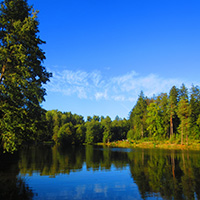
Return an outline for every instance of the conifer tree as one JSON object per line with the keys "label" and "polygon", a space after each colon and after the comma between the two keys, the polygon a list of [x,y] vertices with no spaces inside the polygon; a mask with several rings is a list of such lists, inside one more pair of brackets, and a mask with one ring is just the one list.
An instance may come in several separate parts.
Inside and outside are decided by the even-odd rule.
{"label": "conifer tree", "polygon": [[146,114],[147,102],[145,97],[144,96],[143,91],[141,91],[141,92],[138,99],[136,104],[132,110],[130,117],[131,126],[132,126],[137,138],[143,138],[146,128]]}
{"label": "conifer tree", "polygon": [[178,106],[177,113],[180,120],[179,131],[180,129],[181,135],[181,144],[183,144],[184,138],[184,134],[186,137],[186,141],[188,144],[188,138],[190,130],[191,122],[191,107],[189,103],[188,96],[188,90],[185,86],[183,83],[180,89],[180,101],[178,102]]}
{"label": "conifer tree", "polygon": [[167,93],[162,93],[157,97],[156,101],[160,109],[162,121],[163,121],[163,126],[165,137],[169,137],[170,133],[169,135],[169,124],[170,126],[169,119],[169,115],[170,117],[169,110],[169,99]]}
{"label": "conifer tree", "polygon": [[174,127],[174,122],[176,118],[176,114],[178,101],[178,89],[174,86],[173,86],[170,91],[169,96],[169,106],[170,122],[170,139],[173,135],[174,133],[174,129],[177,127]]}
{"label": "conifer tree", "polygon": [[180,124],[179,128],[181,133],[181,144],[183,144],[184,140],[184,134],[186,138],[186,140],[187,144],[188,143],[188,139],[190,128],[190,124],[191,108],[187,99],[183,98],[179,101],[178,106],[178,115],[180,119]]}
{"label": "conifer tree", "polygon": [[199,137],[200,130],[198,125],[197,123],[198,117],[200,114],[200,88],[197,86],[192,86],[191,89],[190,101],[191,111],[191,131],[192,135],[196,137],[197,136]]}

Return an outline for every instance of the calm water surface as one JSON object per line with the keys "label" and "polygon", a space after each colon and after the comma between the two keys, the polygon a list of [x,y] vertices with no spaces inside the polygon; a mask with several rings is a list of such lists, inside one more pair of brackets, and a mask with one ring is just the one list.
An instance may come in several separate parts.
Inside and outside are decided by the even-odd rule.
{"label": "calm water surface", "polygon": [[13,155],[0,155],[0,200],[15,199],[39,199],[37,200],[48,199],[52,200],[59,199],[123,199],[127,200],[140,199],[186,199],[190,200],[195,199],[200,199],[200,152],[194,151],[175,151],[152,149],[130,149],[112,148],[96,146],[83,146],[79,147],[71,146],[64,150],[56,147],[46,146],[39,147],[25,147],[21,150]]}

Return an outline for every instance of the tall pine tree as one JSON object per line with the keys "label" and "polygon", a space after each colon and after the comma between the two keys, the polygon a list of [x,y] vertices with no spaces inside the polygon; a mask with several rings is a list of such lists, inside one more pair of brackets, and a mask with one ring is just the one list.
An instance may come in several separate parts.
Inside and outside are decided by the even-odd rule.
{"label": "tall pine tree", "polygon": [[198,86],[194,86],[192,85],[190,93],[190,98],[191,114],[191,133],[193,137],[199,138],[200,134],[200,129],[197,123],[198,118],[200,114],[200,88]]}
{"label": "tall pine tree", "polygon": [[130,120],[131,126],[135,134],[134,138],[143,138],[145,134],[146,130],[146,114],[147,102],[143,92],[142,90],[141,92],[138,99],[136,104],[132,110],[130,116]]}
{"label": "tall pine tree", "polygon": [[186,141],[188,145],[188,138],[190,130],[191,122],[191,105],[189,104],[188,95],[188,90],[183,83],[179,91],[179,97],[180,101],[178,102],[178,106],[177,113],[180,120],[179,131],[180,129],[181,137],[181,144],[183,144],[184,140],[184,136],[186,137]]}
{"label": "tall pine tree", "polygon": [[174,122],[177,122],[177,114],[178,98],[178,94],[179,90],[174,86],[173,86],[170,91],[169,96],[169,106],[170,122],[170,138],[172,138],[174,133],[174,130],[176,130],[178,125]]}

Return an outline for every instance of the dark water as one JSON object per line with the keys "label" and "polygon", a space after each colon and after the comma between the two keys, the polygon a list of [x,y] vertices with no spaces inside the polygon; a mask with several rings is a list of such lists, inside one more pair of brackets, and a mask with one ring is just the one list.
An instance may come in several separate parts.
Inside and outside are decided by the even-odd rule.
{"label": "dark water", "polygon": [[13,155],[0,155],[0,200],[16,199],[39,199],[37,200],[48,199],[52,200],[59,199],[123,199],[127,200],[132,199],[186,199],[190,200],[195,199],[200,199],[200,152],[192,151],[172,151],[152,149],[148,150],[142,149],[129,149],[113,148],[93,146],[85,146],[79,147],[71,146],[64,150],[56,147],[44,146],[39,147],[26,147]]}

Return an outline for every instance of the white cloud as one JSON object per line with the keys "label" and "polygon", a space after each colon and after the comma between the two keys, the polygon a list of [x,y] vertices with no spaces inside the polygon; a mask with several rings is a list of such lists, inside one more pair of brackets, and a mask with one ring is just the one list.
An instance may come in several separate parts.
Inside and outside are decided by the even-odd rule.
{"label": "white cloud", "polygon": [[120,95],[118,96],[112,96],[111,98],[116,101],[122,101],[126,100],[124,96]]}
{"label": "white cloud", "polygon": [[105,92],[97,92],[95,95],[95,99],[97,100],[104,99],[108,99],[107,90],[103,91]]}
{"label": "white cloud", "polygon": [[178,79],[166,79],[159,76],[155,74],[150,74],[146,76],[142,76],[134,71],[107,79],[103,77],[100,71],[96,71],[88,72],[79,70],[77,71],[68,70],[64,70],[60,72],[53,72],[53,77],[46,87],[48,92],[56,92],[61,93],[68,96],[75,95],[81,99],[111,100],[125,102],[132,102],[136,101],[141,90],[143,90],[144,94],[149,97],[153,96],[153,94],[157,95],[162,92],[168,92],[174,84],[179,88],[183,81]]}

